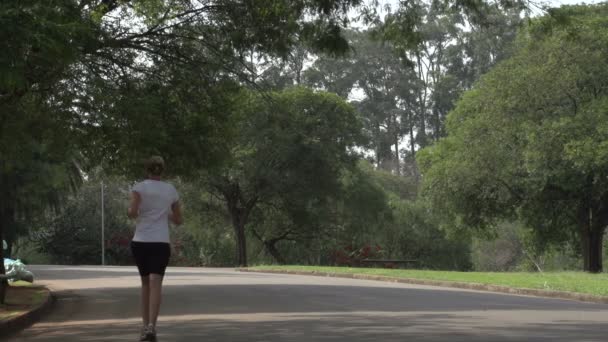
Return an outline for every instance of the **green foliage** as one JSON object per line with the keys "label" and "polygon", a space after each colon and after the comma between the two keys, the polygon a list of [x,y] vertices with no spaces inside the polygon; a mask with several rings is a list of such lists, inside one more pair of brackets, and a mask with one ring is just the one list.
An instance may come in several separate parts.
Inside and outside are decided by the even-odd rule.
{"label": "green foliage", "polygon": [[395,255],[404,259],[416,260],[415,264],[418,268],[427,269],[462,270],[470,270],[472,266],[470,258],[470,239],[466,234],[460,235],[450,235],[441,229],[435,219],[431,216],[425,204],[420,201],[404,201],[394,199],[391,204],[394,212],[396,229],[391,238],[386,241],[394,245]]}
{"label": "green foliage", "polygon": [[[342,166],[355,160],[351,149],[361,140],[359,119],[352,107],[335,95],[318,92],[303,88],[294,88],[280,93],[271,94],[268,99],[253,93],[245,94],[238,100],[240,110],[236,113],[237,135],[219,175],[225,181],[236,181],[245,192],[253,190],[266,197],[280,196],[286,200],[296,193],[302,197],[328,193],[338,186],[338,176]],[[210,177],[217,178],[212,169]]]}
{"label": "green foliage", "polygon": [[[275,206],[295,224],[283,227],[281,235],[285,238],[295,230],[308,229],[302,222],[308,222],[314,219],[314,208],[322,208],[330,197],[340,191],[339,175],[342,169],[354,163],[356,157],[352,149],[361,140],[359,119],[351,106],[335,95],[302,88],[292,88],[282,92],[270,93],[268,98],[245,91],[237,100],[239,110],[234,113],[234,120],[238,134],[221,168],[206,171],[205,177],[210,189],[225,200],[236,232],[240,258],[245,257],[245,228],[254,209],[261,205]],[[274,236],[258,237],[262,240],[276,240]],[[244,258],[239,263],[246,262]]]}
{"label": "green foliage", "polygon": [[[321,89],[325,91],[337,94],[342,98],[347,99],[357,80],[357,75],[353,70],[356,59],[351,46],[351,50],[347,53],[339,57],[335,57],[324,55],[318,55],[311,66],[305,69],[303,73],[303,83],[306,85],[315,89]],[[356,31],[346,31],[345,35],[351,45],[360,33]]]}
{"label": "green foliage", "polygon": [[399,150],[399,143],[405,134],[410,123],[402,107],[411,103],[410,93],[417,87],[416,77],[411,69],[403,66],[402,62],[396,55],[391,44],[373,40],[369,31],[360,32],[356,31],[349,31],[346,35],[352,45],[352,51],[344,58],[337,59],[324,56],[319,56],[312,65],[304,73],[304,82],[311,86],[335,93],[347,99],[354,89],[365,97],[352,101],[362,115],[365,133],[369,138],[369,144],[364,147],[373,150],[376,164],[381,168],[401,172],[401,154]]}
{"label": "green foliage", "polygon": [[[101,194],[100,183],[91,180],[82,186],[80,190],[72,196],[62,206],[62,210],[56,215],[52,215],[46,223],[32,234],[31,238],[38,246],[40,252],[49,256],[54,263],[63,264],[90,264],[95,265],[101,263]],[[106,263],[112,265],[119,265],[132,264],[132,259],[129,248],[129,242],[133,233],[132,225],[126,216],[125,209],[128,203],[128,184],[118,180],[105,184],[104,198]]]}
{"label": "green foliage", "polygon": [[[366,161],[360,161],[356,167],[347,167],[340,171],[339,186],[323,200],[308,201],[302,210],[280,210],[279,201],[273,205],[261,205],[252,217],[251,228],[260,238],[268,242],[278,238],[275,244],[283,263],[327,264],[334,262],[332,254],[346,246],[370,244],[378,239],[378,234],[383,228],[383,223],[391,217],[384,191],[371,176],[374,171]],[[255,258],[257,262],[264,262],[264,259]]]}
{"label": "green foliage", "polygon": [[90,112],[91,123],[85,127],[87,134],[86,139],[81,144],[88,159],[96,163],[101,162],[108,172],[135,176],[142,174],[141,162],[150,155],[157,154],[164,156],[171,176],[179,175],[189,177],[198,174],[202,168],[209,168],[217,165],[226,153],[233,134],[232,123],[226,114],[233,110],[234,104],[232,94],[237,88],[233,81],[226,80],[212,81],[199,73],[200,78],[192,79],[194,73],[187,75],[188,70],[168,68],[159,68],[158,73],[171,73],[165,81],[132,79],[117,87],[105,85],[103,91],[96,94],[99,105]]}
{"label": "green foliage", "polygon": [[80,53],[80,48],[90,45],[95,36],[96,32],[93,25],[81,14],[76,2],[71,0],[52,0],[41,2],[33,0],[17,1],[2,1],[0,5],[0,24],[3,28],[0,37],[3,48],[0,52],[0,105],[19,97],[30,89],[34,88],[40,91],[52,86],[61,76],[67,67],[74,62]]}
{"label": "green foliage", "polygon": [[74,142],[73,136],[66,134],[74,123],[69,104],[64,103],[60,90],[53,87],[67,74],[69,65],[75,61],[79,54],[79,49],[88,45],[95,34],[92,24],[84,17],[80,16],[76,4],[72,1],[55,0],[46,2],[28,1],[11,1],[0,3],[0,19],[3,29],[0,35],[4,46],[0,54],[0,190],[3,199],[0,205],[0,235],[7,239],[10,246],[18,234],[25,234],[28,230],[27,223],[46,209],[58,206],[62,196],[79,183],[78,156],[76,149],[71,147]]}
{"label": "green foliage", "polygon": [[[400,139],[409,134],[412,153],[408,152],[411,165],[416,145],[425,146],[428,123],[439,137],[443,118],[471,74],[463,63],[466,58],[496,54],[491,48],[464,55],[447,50],[448,60],[437,60],[432,83],[419,80],[424,73],[404,61],[414,56],[408,51],[394,59],[393,48],[419,48],[422,41],[435,48],[460,39],[459,14],[417,2],[403,2],[402,12],[386,22],[386,36],[392,43],[373,42],[364,34],[342,32],[358,0],[243,1],[231,0],[209,6],[190,0],[79,1],[52,0],[48,1],[6,1],[0,4],[3,49],[0,53],[0,192],[0,229],[9,232],[9,241],[29,230],[49,215],[56,218],[42,229],[49,242],[40,241],[43,251],[58,261],[69,263],[97,263],[98,238],[95,234],[95,204],[86,200],[96,192],[91,182],[62,204],[68,189],[77,189],[83,170],[87,172],[101,165],[105,174],[141,175],[140,160],[151,154],[164,155],[171,176],[180,176],[188,194],[186,227],[175,233],[176,250],[174,262],[198,265],[226,265],[238,231],[230,232],[229,225],[247,227],[248,246],[260,250],[276,243],[279,252],[292,260],[318,262],[345,244],[366,244],[375,241],[393,245],[390,252],[401,257],[417,256],[426,268],[466,268],[466,262],[451,255],[466,248],[465,242],[447,239],[421,203],[415,202],[416,180],[375,171],[369,164],[359,163],[355,147],[369,146],[360,132],[364,126],[372,140],[379,166],[402,173]],[[274,77],[273,93],[252,93],[241,88],[255,78],[245,60],[246,56],[293,59],[295,65],[287,77],[278,68],[267,72]],[[363,88],[367,98],[358,105],[364,119],[339,96],[300,88],[281,90],[291,83],[301,83],[301,77],[308,84],[347,97],[354,87]],[[128,234],[120,194],[116,193],[108,207],[108,227],[124,240]],[[593,160],[601,168],[604,156],[594,154],[592,141],[568,145],[568,153],[578,160]],[[307,50],[313,53],[328,53],[332,58],[319,58],[312,69],[301,75]],[[125,249],[107,250],[113,263],[127,262]],[[495,42],[508,34],[490,32],[477,40]],[[350,50],[351,43],[356,49],[344,59],[334,59]],[[476,4],[464,2],[457,5],[477,9]],[[434,97],[421,96],[433,87]],[[494,58],[477,69],[488,67],[499,57]],[[447,257],[439,261],[440,249]]]}
{"label": "green foliage", "polygon": [[346,177],[344,197],[336,226],[328,230],[330,239],[325,242],[332,252],[346,247],[379,246],[383,257],[388,259],[413,260],[412,266],[429,269],[443,269],[468,270],[472,267],[469,255],[470,240],[467,235],[451,236],[441,229],[435,219],[430,215],[425,203],[416,200],[415,181],[411,178],[396,175],[380,170],[374,170],[368,162],[361,161],[355,174],[357,178]]}
{"label": "green foliage", "polygon": [[526,243],[526,235],[527,231],[521,225],[516,222],[503,222],[496,226],[496,230],[482,237],[473,238],[472,251],[472,259],[475,270],[485,272],[502,272],[519,270],[526,271],[539,271],[533,266],[539,254],[536,248],[531,248],[535,250],[531,252],[527,245],[537,246],[530,243]]}
{"label": "green foliage", "polygon": [[12,244],[18,236],[28,234],[29,224],[50,208],[57,208],[66,194],[80,183],[81,174],[78,165],[79,157],[77,151],[70,146],[73,141],[63,133],[66,127],[54,120],[56,115],[54,105],[44,102],[41,96],[32,94],[22,97],[21,102],[3,106],[10,111],[4,115],[0,125],[0,190],[3,199],[0,203],[0,226],[9,245],[9,254]]}
{"label": "green foliage", "polygon": [[379,244],[384,247],[384,235],[387,224],[391,223],[392,215],[389,205],[387,193],[382,187],[377,178],[377,173],[367,161],[359,161],[356,169],[344,170],[342,177],[342,188],[341,195],[336,198],[336,208],[334,220],[328,219],[333,225],[328,227],[329,240],[327,248],[330,253],[347,247],[355,249],[365,246],[375,246]]}
{"label": "green foliage", "polygon": [[602,233],[608,222],[606,207],[606,161],[603,150],[608,137],[604,129],[606,110],[606,63],[608,55],[607,44],[605,4],[586,7],[566,7],[561,10],[570,17],[575,26],[555,26],[549,32],[537,30],[546,26],[547,17],[536,21],[519,36],[517,50],[511,58],[500,64],[483,78],[473,91],[467,92],[449,117],[447,125],[449,136],[421,153],[419,160],[424,176],[424,192],[434,205],[435,215],[444,215],[456,227],[486,230],[507,218],[519,218],[545,239],[557,242],[570,241],[574,238],[581,242],[586,267],[596,268],[598,248],[586,240],[590,234]]}
{"label": "green foliage", "polygon": [[[161,151],[171,154],[182,147],[180,143],[168,144],[171,137],[187,137],[200,130],[205,139],[194,139],[203,162],[213,164],[218,153],[214,148],[205,149],[200,146],[225,146],[218,143],[228,131],[214,115],[198,115],[197,111],[225,111],[222,96],[213,104],[210,95],[197,99],[205,90],[214,95],[232,91],[224,80],[241,74],[240,54],[245,50],[253,50],[259,53],[282,55],[294,45],[299,35],[308,30],[307,19],[316,20],[317,27],[309,38],[321,48],[340,50],[340,33],[335,23],[346,18],[346,11],[358,1],[307,1],[278,3],[234,1],[210,8],[193,1],[92,1],[53,0],[49,1],[7,1],[0,5],[1,36],[4,47],[0,53],[0,152],[4,160],[28,163],[26,156],[10,149],[19,146],[14,132],[26,132],[25,140],[32,139],[43,145],[69,145],[75,141],[94,167],[101,160],[124,172],[139,156]],[[30,116],[32,102],[45,107],[44,116]],[[169,125],[168,129],[159,134],[154,128],[160,125]],[[128,147],[115,141],[131,136]],[[179,121],[174,117],[178,110],[187,112]],[[189,82],[201,75],[206,77],[194,83]],[[160,147],[151,146],[158,141],[162,142]],[[10,166],[1,165],[2,170],[9,170]],[[176,170],[185,171],[175,162]],[[198,91],[188,87],[196,85]]]}
{"label": "green foliage", "polygon": [[345,36],[351,42],[352,50],[345,58],[337,59],[319,55],[310,68],[304,70],[304,80],[306,84],[338,94],[345,98],[354,95],[363,97],[353,99],[364,120],[365,130],[370,139],[370,144],[364,147],[372,150],[375,164],[382,169],[395,171],[399,174],[419,175],[414,158],[418,149],[425,147],[445,135],[444,119],[463,91],[471,87],[472,83],[499,61],[509,55],[509,47],[522,20],[522,8],[518,6],[497,5],[481,2],[458,4],[452,6],[442,1],[403,1],[381,21],[378,17],[366,32],[350,31]]}
{"label": "green foliage", "polygon": [[172,259],[173,264],[188,266],[230,266],[234,264],[234,235],[231,228],[230,216],[223,201],[213,195],[199,182],[188,182],[173,180],[172,182],[178,189],[184,214],[184,224],[171,231],[171,239],[176,249]]}

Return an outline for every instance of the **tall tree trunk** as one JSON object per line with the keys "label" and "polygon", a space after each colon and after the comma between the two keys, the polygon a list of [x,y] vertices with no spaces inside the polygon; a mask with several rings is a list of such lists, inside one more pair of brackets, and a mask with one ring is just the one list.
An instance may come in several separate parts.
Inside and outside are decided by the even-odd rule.
{"label": "tall tree trunk", "polygon": [[238,267],[247,267],[247,257],[246,238],[245,234],[246,214],[242,209],[238,208],[237,203],[228,203],[232,222],[235,234],[236,243],[235,248],[235,255]]}
{"label": "tall tree trunk", "polygon": [[382,153],[382,149],[381,151],[382,146],[380,132],[380,126],[378,121],[376,120],[374,123],[374,135],[373,139],[375,139],[376,149],[375,153],[376,155],[377,165],[377,169],[382,169],[382,158],[381,160]]}
{"label": "tall tree trunk", "polygon": [[409,112],[408,113],[409,129],[410,143],[410,150],[412,159],[415,159],[416,150],[415,149],[415,144],[414,127],[413,116],[411,111]]}
{"label": "tall tree trunk", "polygon": [[428,75],[423,74],[422,68],[421,57],[419,52],[417,52],[418,74],[420,80],[423,81],[424,88],[418,92],[418,121],[419,125],[418,136],[418,141],[422,149],[427,146],[426,136],[427,134],[426,130],[426,126],[427,118],[426,120],[427,111],[426,107],[427,103],[427,91],[429,84],[428,79]]}
{"label": "tall tree trunk", "polygon": [[583,267],[585,272],[598,273],[602,272],[603,268],[602,255],[603,257],[603,238],[605,229],[605,225],[601,221],[601,215],[597,215],[591,208],[586,208],[580,211],[579,216],[581,231],[581,248],[583,256]]}
{"label": "tall tree trunk", "polygon": [[265,241],[264,244],[266,250],[275,260],[278,264],[282,265],[286,264],[285,258],[282,256],[276,247],[276,241]]}
{"label": "tall tree trunk", "polygon": [[401,175],[400,165],[399,146],[399,133],[400,129],[398,127],[398,122],[395,114],[393,117],[394,143],[395,147],[395,159],[396,163],[395,168],[397,176]]}
{"label": "tall tree trunk", "polygon": [[238,267],[247,267],[247,254],[245,230],[248,212],[242,208],[239,207],[239,201],[238,186],[236,190],[231,192],[226,192],[224,195],[234,230],[236,243],[235,248],[235,257]]}
{"label": "tall tree trunk", "polygon": [[439,110],[438,109],[434,109],[434,113],[435,119],[434,117],[435,122],[434,133],[434,138],[435,142],[439,140],[440,139],[442,134],[441,129],[441,114]]}
{"label": "tall tree trunk", "polygon": [[416,184],[420,184],[420,176],[416,164],[416,151],[414,131],[414,114],[412,111],[408,111],[409,131],[410,141],[411,165],[410,174],[416,182]]}
{"label": "tall tree trunk", "polygon": [[246,243],[244,223],[240,222],[234,225],[235,230],[236,242],[236,255],[237,263],[239,267],[248,267]]}
{"label": "tall tree trunk", "polygon": [[395,142],[395,167],[396,175],[401,175],[401,168],[400,170],[401,165],[400,161],[399,152],[398,137],[396,137]]}
{"label": "tall tree trunk", "polygon": [[600,273],[603,269],[602,253],[604,229],[584,229],[582,240],[582,249],[584,261],[584,270],[593,273]]}
{"label": "tall tree trunk", "polygon": [[270,239],[266,239],[254,229],[251,230],[253,234],[263,245],[265,250],[268,254],[274,258],[277,263],[282,265],[286,264],[285,258],[281,254],[276,247],[277,243],[287,238],[289,231],[280,236]]}
{"label": "tall tree trunk", "polygon": [[603,270],[603,243],[604,229],[599,229],[597,228],[592,231],[590,242],[590,256],[589,271],[595,273],[601,273]]}
{"label": "tall tree trunk", "polygon": [[[4,250],[1,242],[4,238],[4,233],[10,225],[12,220],[11,214],[9,208],[8,209],[4,200],[0,204],[0,274],[6,274],[6,270],[4,266]],[[5,303],[6,291],[8,284],[7,279],[0,279],[0,303],[3,304]]]}
{"label": "tall tree trunk", "polygon": [[229,183],[229,185],[222,187],[218,187],[223,194],[231,219],[235,232],[236,246],[235,250],[237,263],[239,267],[248,267],[245,229],[250,212],[255,206],[258,200],[257,195],[247,200],[243,199],[243,194],[238,183]]}

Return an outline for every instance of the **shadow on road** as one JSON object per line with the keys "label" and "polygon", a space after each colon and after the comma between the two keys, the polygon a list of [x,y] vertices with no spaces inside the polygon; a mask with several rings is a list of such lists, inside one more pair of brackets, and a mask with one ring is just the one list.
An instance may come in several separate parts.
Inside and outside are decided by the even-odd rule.
{"label": "shadow on road", "polygon": [[[411,341],[434,342],[445,341],[474,342],[551,341],[557,342],[592,341],[605,341],[604,324],[557,323],[553,324],[531,324],[517,327],[505,326],[484,326],[466,325],[459,316],[447,314],[421,314],[411,317],[373,317],[353,315],[317,315],[310,317],[292,318],[288,320],[246,322],[230,320],[204,319],[183,321],[165,321],[159,324],[159,341],[193,342],[204,341],[248,342],[309,341],[353,341],[362,342],[393,341]],[[42,329],[33,327],[28,341],[136,341],[138,330],[138,323],[115,323],[110,325],[98,324],[88,324],[80,325],[75,329],[68,329],[60,326]]]}
{"label": "shadow on road", "polygon": [[[427,312],[500,310],[579,311],[604,312],[608,309],[606,305],[531,297],[513,296],[489,293],[449,291],[427,289],[348,286],[257,284],[208,284],[182,285],[166,284],[163,289],[163,314],[168,315],[208,314],[232,314],[310,312],[357,312],[361,311],[406,312],[422,311]],[[139,291],[136,281],[131,288],[102,288],[78,290],[77,295],[89,298],[95,298],[101,306],[110,301],[129,302],[137,306]],[[56,293],[60,300],[76,295],[74,291],[60,291]],[[100,316],[100,312],[94,312],[96,319],[113,318]]]}

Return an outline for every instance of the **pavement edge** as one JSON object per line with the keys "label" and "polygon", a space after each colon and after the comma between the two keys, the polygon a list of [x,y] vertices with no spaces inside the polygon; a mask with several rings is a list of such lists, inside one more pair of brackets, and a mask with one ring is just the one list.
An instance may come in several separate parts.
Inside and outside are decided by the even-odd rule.
{"label": "pavement edge", "polygon": [[601,304],[608,304],[608,297],[561,291],[543,290],[538,289],[518,288],[496,285],[490,285],[475,283],[468,283],[447,281],[429,280],[370,275],[343,273],[308,271],[282,270],[256,270],[245,268],[237,268],[237,271],[243,272],[258,273],[288,274],[295,275],[330,277],[391,282],[409,284],[422,285],[446,287],[508,294],[571,300]]}
{"label": "pavement edge", "polygon": [[54,297],[51,291],[47,287],[41,286],[46,292],[46,297],[43,302],[29,311],[4,322],[0,322],[0,340],[11,336],[30,326],[40,320],[42,316],[50,310],[54,301]]}

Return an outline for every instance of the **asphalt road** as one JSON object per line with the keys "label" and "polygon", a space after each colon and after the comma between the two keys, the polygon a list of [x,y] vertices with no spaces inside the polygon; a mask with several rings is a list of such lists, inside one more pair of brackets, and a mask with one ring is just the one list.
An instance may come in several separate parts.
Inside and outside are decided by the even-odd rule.
{"label": "asphalt road", "polygon": [[[608,305],[421,286],[349,279],[250,273],[241,273],[225,269],[170,268],[165,279],[164,298],[158,325],[159,341],[225,341],[229,342],[284,341],[347,341],[351,342],[416,341],[569,341],[608,341]],[[139,279],[134,267],[79,267],[37,266],[32,268],[39,282],[49,285],[57,297],[53,310],[41,322],[10,338],[10,342],[59,341],[137,341],[140,324],[138,309]]]}

